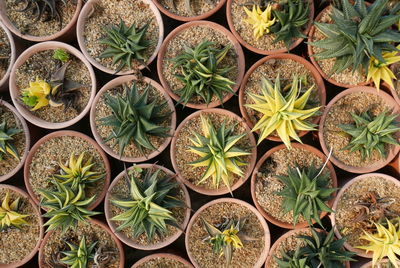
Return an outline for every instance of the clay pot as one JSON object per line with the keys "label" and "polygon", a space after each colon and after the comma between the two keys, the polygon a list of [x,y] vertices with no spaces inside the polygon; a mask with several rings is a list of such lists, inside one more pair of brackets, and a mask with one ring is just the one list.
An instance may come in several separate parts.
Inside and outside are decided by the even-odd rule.
{"label": "clay pot", "polygon": [[127,162],[139,162],[146,161],[155,157],[161,153],[169,144],[171,140],[175,130],[176,126],[176,114],[175,107],[171,99],[160,84],[153,80],[147,77],[143,77],[143,81],[149,84],[161,93],[164,97],[167,102],[169,108],[172,112],[171,117],[172,117],[171,122],[170,128],[171,128],[169,135],[170,135],[160,147],[146,156],[135,157],[121,156],[105,143],[97,130],[95,117],[96,115],[96,106],[100,99],[102,95],[111,89],[119,86],[125,83],[132,81],[137,81],[138,79],[135,75],[130,75],[117,77],[103,86],[97,94],[92,104],[92,107],[90,113],[90,124],[91,130],[95,139],[105,152],[111,156],[119,160]]}
{"label": "clay pot", "polygon": [[[62,130],[60,131],[53,132],[43,137],[39,140],[36,143],[31,149],[26,160],[26,163],[24,167],[24,179],[25,185],[29,194],[35,203],[39,206],[40,202],[38,196],[34,191],[30,181],[30,166],[37,151],[40,150],[41,145],[50,140],[59,137],[67,136],[71,136],[79,138],[85,141],[91,145],[96,149],[98,153],[101,157],[105,167],[106,173],[104,177],[104,185],[101,193],[97,194],[97,198],[95,200],[87,209],[91,210],[98,206],[103,200],[107,190],[110,183],[111,172],[111,168],[108,160],[106,155],[101,148],[93,139],[86,135],[82,133],[76,131],[68,130]],[[55,159],[49,159],[52,160],[57,160]]]}
{"label": "clay pot", "polygon": [[225,4],[226,0],[220,0],[218,4],[212,9],[203,14],[194,16],[191,16],[187,17],[178,15],[170,11],[162,5],[159,1],[160,0],[154,0],[153,2],[161,12],[170,18],[180,21],[185,21],[183,22],[202,20],[207,18],[211,16],[221,9],[224,4]]}
{"label": "clay pot", "polygon": [[[104,66],[97,61],[88,53],[87,48],[85,43],[84,30],[86,18],[92,14],[94,9],[95,4],[102,0],[88,0],[82,9],[77,22],[77,38],[80,49],[89,62],[98,69],[106,73],[114,75],[126,75],[133,74],[136,70],[121,71],[116,73],[115,70],[110,69]],[[157,45],[152,55],[150,56],[145,65],[138,66],[138,69],[141,70],[147,67],[156,57],[161,46],[164,35],[164,27],[162,18],[160,13],[157,8],[151,0],[139,0],[148,5],[154,14],[158,25],[159,31],[159,35]]]}
{"label": "clay pot", "polygon": [[393,168],[396,173],[396,175],[400,176],[400,154],[396,156],[392,162],[388,164],[391,168]]}
{"label": "clay pot", "polygon": [[[105,198],[104,207],[105,214],[107,222],[113,233],[125,244],[131,247],[142,250],[154,250],[159,249],[165,247],[169,245],[179,238],[188,224],[191,212],[191,205],[190,196],[185,186],[182,184],[179,185],[184,193],[184,202],[187,207],[184,220],[179,230],[176,231],[176,233],[169,237],[164,241],[156,244],[147,245],[143,245],[136,242],[130,238],[121,231],[116,231],[117,227],[116,222],[111,220],[112,216],[111,211],[111,201],[112,197],[111,194],[112,190],[117,184],[119,180],[123,180],[127,172],[123,171],[113,180],[108,190]],[[146,169],[160,169],[164,172],[169,176],[174,177],[175,175],[172,171],[162,166],[155,164],[139,164],[134,167]],[[129,167],[128,171],[132,169],[133,167]]]}
{"label": "clay pot", "polygon": [[[354,178],[349,181],[341,188],[336,197],[333,203],[332,208],[336,212],[339,201],[342,197],[347,189],[352,185],[357,182],[367,178],[369,177],[378,176],[396,184],[399,188],[400,186],[400,181],[388,175],[380,173],[368,173],[370,174],[366,174],[360,175]],[[349,251],[355,252],[357,255],[366,258],[372,258],[373,254],[372,252],[366,253],[366,251],[364,250],[352,247],[348,242],[344,242],[344,247]],[[334,227],[334,231],[337,238],[341,240],[342,236],[336,226],[336,222],[335,213],[331,213],[329,217],[330,217],[331,222]]]}
{"label": "clay pot", "polygon": [[187,268],[194,268],[193,265],[183,258],[174,254],[164,253],[157,253],[145,257],[141,259],[132,266],[131,268],[137,268],[141,266],[154,259],[159,258],[164,258],[173,260],[179,262]]}
{"label": "clay pot", "polygon": [[[53,41],[39,43],[28,48],[18,57],[13,67],[12,67],[9,84],[10,94],[14,105],[25,119],[33,124],[45,129],[59,129],[68,127],[78,122],[89,112],[90,106],[96,94],[96,77],[92,67],[79,50],[65,43]],[[62,48],[83,62],[90,73],[91,81],[91,91],[89,101],[78,116],[71,120],[63,122],[57,123],[48,122],[33,115],[29,108],[24,105],[20,100],[20,90],[16,83],[16,70],[21,66],[33,55],[42,51],[55,49]]]}
{"label": "clay pot", "polygon": [[[195,222],[202,212],[206,209],[215,205],[219,203],[232,203],[240,205],[245,207],[257,216],[258,219],[264,230],[264,238],[265,242],[264,245],[264,249],[253,268],[260,268],[264,263],[270,249],[271,241],[269,228],[266,222],[262,216],[253,206],[246,202],[238,199],[232,198],[220,198],[211,201],[207,203],[200,207],[192,217],[188,225],[187,230],[185,236],[185,245],[187,253],[192,264],[197,268],[202,268],[201,264],[197,263],[194,257],[192,251],[191,253],[189,245],[190,243],[189,238],[189,234]],[[215,257],[218,258],[218,256]]]}
{"label": "clay pot", "polygon": [[0,99],[0,106],[4,106],[11,111],[12,111],[15,117],[20,123],[22,127],[24,135],[25,135],[25,143],[24,154],[19,157],[21,158],[19,163],[12,171],[7,174],[0,176],[0,182],[2,182],[12,177],[13,176],[21,169],[24,164],[28,154],[30,146],[31,139],[30,136],[30,132],[27,124],[25,120],[24,119],[12,105],[5,101]]}
{"label": "clay pot", "polygon": [[[258,162],[253,172],[251,179],[251,193],[253,201],[258,210],[263,216],[266,220],[282,228],[291,229],[301,229],[310,225],[306,222],[299,222],[295,225],[281,221],[268,214],[258,202],[256,195],[256,186],[257,174],[262,167],[265,162],[270,158],[272,154],[280,150],[286,149],[286,145],[282,144],[273,148],[266,152],[263,156]],[[292,143],[292,147],[306,150],[312,153],[320,158],[324,162],[327,160],[326,156],[320,151],[314,147],[304,144],[296,143]],[[328,161],[326,166],[329,170],[332,183],[332,188],[337,188],[337,179],[335,171],[333,165]],[[320,220],[327,215],[327,212],[322,212],[320,215]],[[327,205],[332,208],[333,199],[329,200]]]}
{"label": "clay pot", "polygon": [[[125,258],[124,249],[121,243],[118,239],[109,228],[106,224],[98,220],[94,219],[90,219],[87,224],[92,224],[100,226],[103,229],[110,235],[116,244],[119,252],[119,268],[124,268]],[[54,232],[55,231],[51,231],[47,233],[46,233],[45,237],[44,237],[42,242],[40,245],[38,260],[39,264],[39,268],[42,268],[46,267],[44,261],[45,255],[44,251],[44,247],[51,236]]]}
{"label": "clay pot", "polygon": [[177,138],[179,133],[185,125],[187,123],[192,119],[200,116],[206,114],[218,114],[223,115],[229,117],[235,118],[238,124],[242,124],[245,128],[250,141],[249,147],[252,147],[251,154],[251,158],[247,166],[244,177],[238,180],[235,184],[231,185],[232,192],[244,184],[251,174],[254,168],[256,161],[257,155],[257,151],[256,142],[254,137],[250,129],[246,124],[243,119],[238,116],[232,112],[222,109],[214,108],[212,109],[207,109],[198,111],[193,113],[184,119],[178,127],[172,140],[171,146],[170,157],[173,167],[178,176],[179,180],[183,182],[186,186],[195,191],[199,193],[212,196],[225,194],[229,193],[229,189],[225,186],[221,187],[217,189],[207,189],[192,183],[182,176],[176,161],[176,148]]}
{"label": "clay pot", "polygon": [[[360,86],[349,89],[343,91],[335,96],[328,104],[325,109],[320,122],[318,135],[322,149],[325,155],[329,155],[329,150],[325,141],[324,136],[324,126],[326,118],[332,106],[338,101],[342,98],[353,93],[366,92],[364,93],[379,95],[393,111],[392,114],[399,113],[400,109],[397,104],[391,96],[381,90],[377,92],[376,88],[363,86]],[[390,162],[391,162],[396,155],[400,151],[400,146],[393,146],[387,154],[386,159],[382,159],[379,161],[369,165],[368,166],[358,167],[349,166],[337,159],[333,153],[330,160],[333,164],[342,169],[349,172],[356,173],[367,173],[375,171],[385,166]]]}
{"label": "clay pot", "polygon": [[37,217],[40,225],[40,231],[38,240],[34,249],[26,256],[21,260],[17,262],[8,264],[1,264],[0,262],[0,268],[10,268],[19,267],[25,264],[33,258],[36,254],[38,250],[44,234],[43,221],[40,211],[37,206],[26,192],[17,187],[11,185],[1,184],[0,185],[0,189],[8,189],[11,191],[16,192],[28,200],[34,211],[34,213]]}
{"label": "clay pot", "polygon": [[[236,83],[232,89],[235,93],[239,89],[245,70],[245,60],[244,56],[243,51],[239,43],[233,35],[224,27],[216,23],[208,21],[193,21],[181,25],[173,30],[166,38],[163,43],[161,47],[157,61],[157,70],[160,81],[164,88],[172,98],[177,102],[180,98],[171,88],[167,80],[163,74],[163,61],[166,55],[167,49],[170,41],[172,40],[182,32],[186,30],[191,27],[201,26],[205,26],[213,29],[225,35],[230,41],[238,57],[237,59],[238,63],[238,74],[236,79]],[[221,105],[220,100],[210,102],[208,105],[206,103],[202,104],[198,104],[189,102],[184,106],[196,109],[200,109],[213,108]],[[229,100],[234,94],[226,94],[223,98],[223,103]]]}
{"label": "clay pot", "polygon": [[[320,102],[321,110],[322,110],[326,103],[326,92],[324,82],[322,78],[318,72],[310,62],[299,56],[293,54],[284,53],[280,54],[277,54],[265,57],[256,62],[247,72],[243,80],[239,93],[239,105],[241,113],[249,127],[253,128],[255,124],[250,118],[244,106],[245,102],[244,98],[246,93],[245,90],[247,82],[254,71],[259,67],[265,63],[272,60],[286,59],[295,61],[303,65],[306,69],[310,71],[312,75],[316,82],[316,86],[318,90],[318,94]],[[269,135],[267,139],[272,141],[281,142],[282,140],[277,136]],[[301,131],[297,133],[300,138],[308,133],[308,131]],[[318,116],[311,121],[315,124],[318,124],[320,117]]]}
{"label": "clay pot", "polygon": [[[16,57],[16,48],[14,39],[11,33],[5,25],[0,21],[0,27],[5,33],[10,44],[11,51],[8,69],[7,70],[5,74],[0,80],[0,92],[3,91],[7,90],[8,84],[8,78],[9,78],[12,67],[14,64]],[[0,1],[0,5],[1,7],[1,3]],[[1,10],[0,12],[1,14]]]}
{"label": "clay pot", "polygon": [[[372,268],[372,261],[369,262],[361,266],[361,268]],[[383,259],[378,263],[381,264],[386,264],[390,261],[387,259]],[[380,266],[376,266],[377,268],[381,268]],[[400,264],[400,262],[397,262],[397,264]]]}
{"label": "clay pot", "polygon": [[[232,13],[232,8],[233,0],[227,0],[226,15],[229,27],[231,31],[238,41],[245,47],[251,51],[258,54],[267,55],[271,55],[288,52],[288,50],[286,47],[279,49],[266,50],[260,49],[246,42],[240,35],[236,30],[233,22]],[[313,0],[308,0],[309,2],[310,13],[309,14],[309,20],[303,34],[307,36],[313,24],[313,20],[315,11],[314,2]],[[291,45],[289,50],[292,50],[300,44],[301,44],[304,38],[298,38]],[[251,25],[248,25],[248,30],[253,31]]]}
{"label": "clay pot", "polygon": [[47,36],[36,36],[24,34],[11,22],[6,13],[6,5],[4,0],[0,1],[0,19],[9,30],[17,36],[23,39],[35,42],[39,42],[55,40],[61,40],[65,41],[70,40],[74,38],[76,28],[75,28],[77,20],[83,4],[83,0],[77,0],[77,4],[75,12],[70,22],[62,29],[58,32],[54,34]]}

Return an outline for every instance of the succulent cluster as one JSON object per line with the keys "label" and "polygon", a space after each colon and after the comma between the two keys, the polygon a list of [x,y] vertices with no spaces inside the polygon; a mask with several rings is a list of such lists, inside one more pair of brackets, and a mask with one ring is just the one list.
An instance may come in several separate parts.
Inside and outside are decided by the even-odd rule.
{"label": "succulent cluster", "polygon": [[2,201],[0,209],[0,232],[5,231],[10,228],[14,227],[15,228],[19,228],[23,225],[27,225],[29,223],[28,222],[24,219],[30,215],[21,214],[18,211],[20,207],[20,197],[16,198],[10,205],[10,199],[9,192],[7,192],[3,200]]}
{"label": "succulent cluster", "polygon": [[200,116],[203,135],[193,132],[194,137],[190,138],[191,146],[189,146],[189,151],[201,157],[195,161],[188,163],[195,167],[206,167],[206,170],[198,184],[201,184],[209,178],[212,177],[212,185],[217,189],[222,181],[231,192],[231,187],[234,175],[241,177],[243,177],[244,173],[240,167],[248,164],[242,160],[242,157],[249,155],[250,153],[235,145],[247,134],[234,135],[234,126],[227,127],[224,121],[217,130],[211,121],[208,117]]}
{"label": "succulent cluster", "polygon": [[84,268],[88,267],[88,262],[94,259],[94,250],[97,244],[97,241],[88,245],[87,245],[85,236],[83,236],[78,245],[69,242],[65,242],[69,245],[69,249],[70,250],[61,252],[65,257],[64,257],[60,259],[60,263],[72,268]]}
{"label": "succulent cluster", "polygon": [[61,9],[61,5],[67,5],[67,0],[15,0],[14,5],[18,5],[23,2],[24,7],[16,11],[27,13],[31,11],[33,18],[34,16],[35,21],[43,20],[44,21],[55,20],[60,23],[60,29],[62,25]]}
{"label": "succulent cluster", "polygon": [[14,143],[15,135],[22,133],[22,129],[16,128],[11,128],[7,126],[7,123],[4,119],[0,125],[0,161],[3,160],[6,155],[10,155],[14,157],[15,159],[20,160],[20,156],[18,150],[15,145]]}
{"label": "succulent cluster", "polygon": [[275,24],[276,20],[276,19],[272,14],[272,5],[268,4],[266,8],[264,10],[258,5],[253,5],[251,12],[247,7],[243,7],[248,17],[245,21],[250,24],[251,24],[253,28],[253,33],[257,40],[258,39],[262,37],[266,34],[270,33],[270,30],[271,26]]}
{"label": "succulent cluster", "polygon": [[113,96],[105,94],[105,101],[112,111],[112,115],[99,119],[101,125],[112,127],[113,131],[105,141],[109,141],[113,139],[118,143],[120,156],[122,156],[126,147],[132,142],[141,153],[144,154],[144,149],[154,150],[158,149],[149,141],[150,136],[163,137],[168,137],[170,129],[161,125],[169,118],[170,113],[164,111],[168,102],[159,103],[155,100],[149,101],[149,91],[150,85],[140,92],[135,81],[130,88],[127,84],[123,84],[123,93]]}
{"label": "succulent cluster", "polygon": [[184,45],[184,52],[171,60],[174,64],[173,68],[176,72],[175,77],[183,83],[183,87],[175,91],[176,94],[180,96],[179,103],[186,105],[188,102],[193,101],[192,98],[198,97],[208,105],[212,101],[214,96],[218,97],[221,105],[223,101],[223,97],[225,94],[234,93],[232,87],[235,83],[228,78],[227,74],[235,68],[234,66],[228,66],[224,67],[222,62],[225,58],[232,47],[228,45],[222,48],[218,48],[215,43],[205,40],[194,48]]}

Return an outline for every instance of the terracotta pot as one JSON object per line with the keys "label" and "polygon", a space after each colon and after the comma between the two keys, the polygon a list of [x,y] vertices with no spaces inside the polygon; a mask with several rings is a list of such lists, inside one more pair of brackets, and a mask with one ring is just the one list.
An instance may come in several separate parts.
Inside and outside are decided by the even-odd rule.
{"label": "terracotta pot", "polygon": [[257,268],[261,267],[264,263],[270,249],[271,241],[269,228],[266,222],[260,213],[253,206],[246,202],[238,199],[232,198],[220,198],[211,201],[207,203],[200,207],[192,217],[188,225],[187,230],[185,234],[185,245],[187,253],[192,264],[197,268],[203,267],[197,263],[189,247],[189,234],[193,225],[198,217],[200,216],[201,212],[210,207],[219,203],[232,203],[240,205],[245,207],[257,216],[258,219],[264,230],[264,238],[265,242],[264,245],[264,249],[261,255],[256,263],[252,268]]}
{"label": "terracotta pot", "polygon": [[119,160],[127,162],[139,162],[146,161],[155,157],[161,153],[169,144],[171,140],[175,130],[176,126],[176,114],[175,107],[171,99],[160,84],[153,80],[147,77],[143,77],[143,81],[149,84],[161,93],[164,97],[167,102],[169,109],[172,111],[171,118],[172,116],[170,128],[171,128],[169,135],[172,137],[167,137],[163,144],[156,150],[152,152],[147,156],[135,157],[120,156],[118,152],[116,152],[106,144],[102,138],[97,130],[95,117],[96,105],[99,101],[102,95],[110,89],[114,88],[128,82],[132,81],[136,81],[139,79],[135,76],[131,75],[117,77],[103,86],[97,94],[92,104],[92,107],[90,113],[90,125],[93,135],[97,142],[107,154]]}
{"label": "terracotta pot", "polygon": [[[253,128],[255,124],[252,121],[246,110],[244,97],[246,92],[245,91],[246,85],[252,73],[259,67],[265,63],[271,60],[276,60],[283,59],[292,60],[304,65],[305,68],[311,72],[311,74],[316,82],[316,86],[318,90],[318,94],[320,102],[321,110],[322,110],[326,103],[326,92],[324,82],[322,78],[318,72],[310,62],[299,56],[293,54],[283,53],[265,57],[256,62],[247,72],[243,80],[239,93],[239,105],[241,113],[249,127]],[[273,141],[280,142],[283,141],[277,136],[270,135],[266,138]],[[309,131],[301,131],[297,133],[300,138],[307,134]],[[318,124],[320,117],[318,116],[311,121],[315,124]],[[259,131],[256,132],[259,133]]]}
{"label": "terracotta pot", "polygon": [[[216,23],[208,21],[193,21],[181,25],[173,30],[166,38],[161,47],[157,61],[157,70],[160,81],[164,88],[172,98],[177,102],[180,98],[171,88],[167,80],[163,74],[163,61],[165,57],[169,43],[173,39],[182,32],[191,27],[201,26],[205,26],[213,29],[223,34],[228,38],[232,45],[238,57],[237,59],[238,63],[238,74],[236,79],[236,83],[232,89],[235,93],[239,89],[245,70],[245,60],[244,56],[243,51],[239,43],[233,35],[224,27]],[[196,109],[200,109],[213,108],[222,105],[218,99],[217,101],[213,101],[208,104],[198,104],[189,102],[184,106]],[[223,103],[229,100],[234,94],[226,94],[223,98]]]}
{"label": "terracotta pot", "polygon": [[[14,64],[16,57],[16,48],[14,39],[11,33],[5,25],[0,21],[0,27],[5,33],[10,44],[11,51],[9,65],[5,74],[0,80],[0,92],[3,91],[7,90],[8,84],[8,78],[9,78],[12,67]],[[0,5],[1,7],[1,2]],[[1,14],[1,10],[0,12]]]}
{"label": "terracotta pot", "polygon": [[[266,55],[271,55],[275,54],[288,52],[288,49],[286,47],[279,49],[266,50],[260,49],[246,42],[235,29],[232,16],[232,8],[233,0],[227,0],[226,15],[229,27],[231,31],[238,41],[245,47],[251,51],[259,54]],[[314,2],[313,0],[309,0],[310,13],[309,16],[309,21],[307,24],[306,29],[302,33],[307,36],[313,23],[313,20],[315,11]],[[292,50],[300,44],[301,44],[304,38],[299,38],[291,45],[289,50]],[[249,31],[252,31],[251,25],[248,25]]]}
{"label": "terracotta pot", "polygon": [[[398,104],[399,106],[400,104],[400,97],[396,90],[388,84],[387,83],[383,83],[383,86],[388,89],[395,100]],[[396,66],[399,70],[400,73],[400,63],[395,63],[390,66],[391,71],[396,75],[396,70],[395,72]],[[397,80],[393,79],[393,83],[396,83],[396,81]],[[396,55],[399,56],[400,56],[400,53]],[[400,78],[400,77],[396,77],[399,78]],[[400,86],[400,83],[399,84]]]}
{"label": "terracotta pot", "polygon": [[217,6],[203,14],[200,15],[187,17],[178,15],[170,11],[162,5],[159,1],[160,0],[153,0],[153,2],[162,13],[171,18],[180,21],[185,21],[183,22],[202,20],[207,18],[211,16],[217,12],[225,4],[226,0],[220,0]]}
{"label": "terracotta pot", "polygon": [[[33,124],[45,129],[57,129],[69,127],[79,121],[89,112],[90,106],[96,94],[96,77],[92,67],[83,55],[75,48],[65,43],[50,41],[48,42],[39,43],[28,48],[18,57],[13,67],[12,67],[9,84],[10,94],[14,105],[25,119]],[[91,91],[89,100],[85,107],[78,116],[71,120],[58,123],[52,123],[39,118],[33,115],[28,107],[25,106],[20,100],[20,90],[16,83],[16,70],[21,66],[33,55],[42,51],[48,50],[62,48],[77,58],[84,63],[89,72],[91,79]]]}
{"label": "terracotta pot", "polygon": [[[184,220],[179,230],[176,231],[176,233],[169,237],[164,241],[156,244],[147,245],[143,245],[138,243],[131,239],[121,231],[116,231],[117,226],[115,222],[110,219],[113,217],[110,211],[111,207],[111,191],[116,185],[119,180],[124,179],[126,173],[123,170],[113,181],[110,186],[108,190],[105,198],[104,207],[105,214],[107,222],[113,233],[125,244],[131,247],[142,250],[154,250],[159,249],[165,247],[169,245],[179,238],[188,224],[191,212],[191,205],[190,196],[185,186],[182,184],[179,185],[184,193],[184,202],[187,207]],[[174,177],[175,175],[172,171],[162,166],[155,164],[139,164],[135,167],[146,169],[154,168],[156,169],[160,169],[168,175]],[[128,168],[130,171],[133,167]]]}
{"label": "terracotta pot", "polygon": [[[257,174],[262,167],[265,162],[270,158],[272,154],[287,147],[283,144],[282,144],[273,148],[266,152],[263,156],[258,162],[253,172],[251,179],[251,193],[253,201],[256,206],[258,210],[263,216],[266,220],[282,228],[291,229],[300,229],[309,226],[308,222],[299,222],[295,225],[280,221],[269,214],[268,214],[258,202],[255,191],[256,191],[256,186]],[[324,162],[325,162],[327,158],[323,153],[314,147],[306,144],[292,143],[292,147],[306,150],[312,153],[318,157]],[[328,161],[326,166],[329,170],[332,183],[332,188],[337,188],[337,179],[335,171],[333,165]],[[319,215],[321,219],[327,215],[327,212],[323,212]],[[328,202],[328,207],[332,207],[333,199]],[[316,222],[313,220],[314,224]]]}
{"label": "terracotta pot", "polygon": [[[82,9],[77,22],[77,38],[80,49],[85,57],[89,60],[91,64],[101,71],[114,75],[124,75],[133,74],[136,70],[123,71],[117,72],[102,65],[97,61],[88,53],[87,48],[85,43],[84,30],[85,25],[87,16],[91,14],[94,8],[93,6],[101,0],[88,0]],[[157,45],[154,52],[147,61],[145,65],[138,66],[139,71],[147,67],[156,57],[161,46],[164,35],[164,27],[162,18],[160,13],[156,7],[151,0],[139,0],[148,5],[154,14],[158,25],[159,31],[159,35]]]}
{"label": "terracotta pot", "polygon": [[25,144],[24,153],[21,157],[19,164],[10,172],[7,174],[0,176],[0,182],[2,182],[10,178],[16,174],[22,167],[24,164],[28,154],[30,146],[31,139],[30,136],[30,132],[27,124],[25,120],[24,119],[12,105],[0,99],[0,106],[4,106],[12,112],[15,116],[17,120],[19,120],[22,126],[23,132],[25,136]]}
{"label": "terracotta pot", "polygon": [[[365,86],[370,84],[372,82],[363,82],[356,85],[347,84],[341,83],[329,77],[322,69],[315,58],[313,57],[314,53],[313,48],[309,43],[313,41],[314,34],[316,30],[315,24],[314,26],[313,24],[309,32],[308,39],[307,47],[308,55],[311,61],[315,67],[324,79],[334,85],[344,88],[349,88],[357,86]],[[322,17],[327,11],[330,6],[327,7],[321,11],[315,19],[316,22],[320,21]]]}
{"label": "terracotta pot", "polygon": [[387,164],[392,168],[393,168],[398,176],[400,176],[400,154],[398,154],[391,163]]}
{"label": "terracotta pot", "polygon": [[[91,224],[98,225],[110,235],[116,244],[119,252],[119,268],[124,268],[125,258],[124,249],[121,243],[118,239],[112,232],[106,224],[98,220],[94,219],[90,219],[89,222]],[[38,259],[39,265],[40,268],[41,268],[45,267],[44,258],[44,247],[50,237],[54,232],[55,231],[51,231],[47,233],[46,234],[40,246]]]}
{"label": "terracotta pot", "polygon": [[[361,86],[348,89],[343,91],[337,95],[328,103],[322,116],[320,124],[318,133],[320,142],[323,152],[327,155],[329,155],[329,150],[326,143],[324,139],[324,126],[326,118],[332,107],[337,101],[346,96],[355,93],[363,92],[371,94],[379,95],[393,111],[392,114],[399,113],[400,108],[391,96],[381,90],[377,92],[376,88],[370,87]],[[396,155],[400,151],[400,146],[392,146],[393,148],[389,151],[386,159],[382,160],[370,165],[362,167],[357,167],[349,166],[337,159],[333,153],[330,160],[333,164],[342,169],[349,172],[356,173],[367,173],[375,171],[385,166],[390,162],[391,162]]]}
{"label": "terracotta pot", "polygon": [[60,131],[53,132],[43,137],[39,140],[36,143],[31,149],[26,160],[26,163],[24,167],[24,180],[26,188],[29,194],[35,203],[39,206],[40,202],[38,196],[34,191],[32,186],[30,182],[30,166],[37,151],[40,149],[41,145],[50,140],[58,137],[69,136],[77,137],[84,140],[95,148],[102,159],[105,167],[106,173],[104,180],[104,185],[102,190],[95,200],[87,209],[91,210],[98,206],[103,200],[107,190],[110,183],[111,172],[111,168],[108,160],[106,155],[101,148],[93,139],[86,135],[82,133],[76,131],[68,130],[62,130]]}
{"label": "terracotta pot", "polygon": [[[396,184],[399,188],[400,186],[400,181],[397,179],[388,175],[380,173],[370,173],[368,174],[363,174],[356,177],[347,182],[340,190],[337,195],[333,203],[332,209],[336,212],[339,201],[342,197],[347,189],[352,185],[357,182],[372,176],[378,176]],[[348,242],[344,242],[344,247],[349,251],[355,252],[357,255],[366,258],[372,258],[373,254],[371,252],[367,254],[365,250],[360,249],[352,247]],[[341,240],[342,236],[336,226],[336,222],[335,213],[331,213],[329,217],[330,217],[331,222],[334,227],[334,231],[337,238]]]}
{"label": "terracotta pot", "polygon": [[34,211],[34,214],[37,216],[40,227],[39,238],[34,249],[26,256],[21,260],[17,262],[9,264],[1,264],[0,262],[0,268],[10,268],[19,267],[23,265],[32,259],[36,254],[38,250],[44,234],[43,221],[40,211],[37,206],[26,192],[17,187],[10,185],[4,184],[0,184],[0,189],[8,189],[17,193],[27,199],[32,207]]}
{"label": "terracotta pot", "polygon": [[199,193],[212,196],[226,194],[230,192],[226,186],[215,189],[207,189],[203,187],[197,185],[190,182],[182,176],[176,161],[176,146],[177,138],[179,133],[185,125],[187,123],[192,119],[200,116],[206,114],[218,114],[223,115],[229,117],[235,118],[237,122],[243,125],[250,140],[249,148],[250,147],[252,148],[251,153],[251,158],[247,167],[244,177],[240,179],[234,184],[231,187],[232,192],[244,184],[251,174],[253,170],[256,163],[257,153],[257,148],[255,139],[250,129],[246,124],[243,119],[238,116],[232,112],[222,109],[215,108],[211,109],[201,110],[193,113],[184,119],[178,127],[172,140],[171,146],[170,157],[173,167],[178,176],[179,180],[183,182],[186,186],[195,191]]}
{"label": "terracotta pot", "polygon": [[141,259],[132,266],[131,268],[137,268],[141,266],[154,259],[159,258],[164,258],[173,260],[179,262],[187,268],[194,268],[193,265],[183,258],[179,256],[174,254],[164,253],[157,253],[145,257]]}
{"label": "terracotta pot", "polygon": [[58,32],[54,34],[47,36],[36,36],[24,34],[11,22],[6,13],[6,9],[5,0],[0,0],[0,20],[4,23],[7,28],[17,36],[23,39],[35,42],[39,42],[55,40],[65,40],[63,41],[71,40],[74,36],[75,32],[75,28],[77,20],[83,4],[83,0],[77,0],[77,6],[74,14],[70,22],[62,29]]}
{"label": "terracotta pot", "polygon": [[[369,262],[361,266],[360,268],[372,268],[372,261]],[[381,264],[386,264],[390,261],[387,259],[383,259],[378,263]],[[376,266],[376,268],[381,268],[380,266]],[[397,264],[400,264],[400,262],[397,262]]]}

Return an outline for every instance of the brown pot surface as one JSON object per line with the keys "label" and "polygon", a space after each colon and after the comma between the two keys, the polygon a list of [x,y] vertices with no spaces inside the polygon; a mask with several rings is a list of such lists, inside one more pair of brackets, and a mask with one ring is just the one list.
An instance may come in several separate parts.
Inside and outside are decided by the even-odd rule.
{"label": "brown pot surface", "polygon": [[[360,268],[372,268],[372,261],[369,262],[361,266]],[[383,259],[378,263],[381,264],[386,264],[390,261],[387,259]],[[400,265],[400,262],[397,262],[398,265]]]}
{"label": "brown pot surface", "polygon": [[[0,21],[0,27],[5,33],[10,44],[11,52],[9,63],[9,65],[6,72],[3,77],[3,78],[0,79],[0,91],[7,90],[8,84],[8,79],[10,75],[12,67],[14,64],[16,57],[16,48],[14,39],[11,33],[1,20]],[[0,12],[0,18],[1,16],[1,10]],[[1,7],[1,2],[0,5]]]}
{"label": "brown pot surface", "polygon": [[164,253],[157,253],[145,257],[141,259],[132,266],[131,268],[137,268],[142,265],[151,260],[157,258],[164,258],[171,259],[175,261],[179,262],[183,265],[188,268],[194,268],[193,265],[183,258],[179,256],[174,254]]}

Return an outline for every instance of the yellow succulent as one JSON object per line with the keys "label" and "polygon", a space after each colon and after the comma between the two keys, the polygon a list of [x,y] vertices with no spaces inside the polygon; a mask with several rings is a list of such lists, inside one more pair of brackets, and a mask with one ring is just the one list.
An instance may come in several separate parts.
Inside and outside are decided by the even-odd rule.
{"label": "yellow succulent", "polygon": [[239,249],[243,247],[243,244],[241,240],[238,235],[239,231],[239,230],[236,229],[234,225],[231,225],[230,228],[223,231],[222,234],[225,243],[228,244],[232,245],[234,249]]}
{"label": "yellow succulent", "polygon": [[0,231],[6,230],[8,228],[13,227],[20,228],[20,227],[25,224],[29,224],[23,219],[25,218],[29,216],[30,215],[26,215],[18,213],[20,198],[15,199],[10,205],[10,200],[9,193],[7,192],[4,199],[3,200],[0,209]]}
{"label": "yellow succulent", "polygon": [[31,111],[34,111],[48,105],[49,103],[48,96],[51,92],[51,88],[50,84],[43,80],[37,77],[35,82],[30,82],[29,84],[29,88],[26,88],[22,90],[22,100],[27,106],[32,107]]}
{"label": "yellow succulent", "polygon": [[361,246],[355,247],[361,249],[366,250],[366,252],[373,252],[373,259],[372,268],[378,263],[386,256],[390,261],[394,267],[399,268],[398,262],[400,259],[396,255],[400,256],[400,226],[398,223],[397,230],[393,223],[389,220],[387,220],[387,227],[381,224],[375,224],[377,229],[377,233],[371,233],[364,231],[365,235],[360,238],[370,242],[369,246]]}
{"label": "yellow succulent", "polygon": [[253,5],[252,10],[251,12],[248,8],[244,7],[244,9],[248,17],[245,21],[253,26],[254,36],[258,39],[267,34],[271,31],[270,30],[269,28],[275,24],[276,20],[277,19],[273,17],[272,12],[272,5],[268,4],[266,9],[263,12],[259,5]]}
{"label": "yellow succulent", "polygon": [[291,148],[290,137],[301,143],[301,141],[296,132],[299,131],[310,131],[315,130],[315,125],[306,120],[313,116],[319,111],[320,107],[316,107],[309,109],[305,109],[314,86],[309,87],[307,91],[300,96],[300,88],[303,84],[295,75],[290,86],[289,84],[290,90],[285,97],[282,94],[279,74],[274,85],[266,79],[262,79],[261,87],[262,95],[260,95],[249,93],[249,97],[254,101],[254,104],[246,104],[245,106],[255,110],[263,115],[261,119],[257,122],[252,131],[260,131],[258,144],[275,131],[287,148]]}

